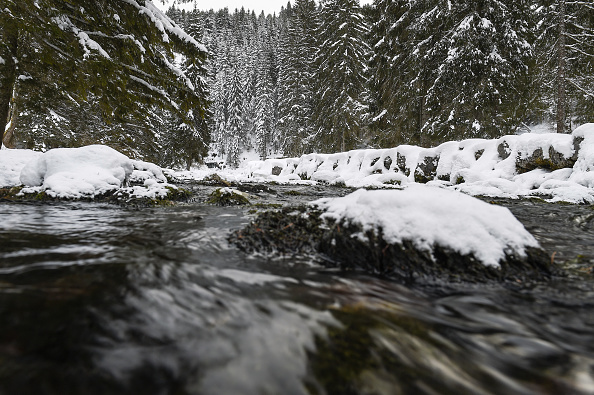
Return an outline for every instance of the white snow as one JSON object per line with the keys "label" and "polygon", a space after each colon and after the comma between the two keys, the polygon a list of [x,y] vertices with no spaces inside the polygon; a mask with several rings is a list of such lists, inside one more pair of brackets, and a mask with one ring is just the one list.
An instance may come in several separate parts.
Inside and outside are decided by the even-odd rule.
{"label": "white snow", "polygon": [[25,165],[21,172],[20,179],[21,183],[27,187],[42,187],[50,196],[79,198],[86,196],[94,196],[122,187],[133,171],[133,163],[128,157],[106,146],[93,145],[79,148],[62,148],[50,150]]}
{"label": "white snow", "polygon": [[[273,181],[284,183],[342,183],[350,187],[388,187],[392,184],[405,185],[415,183],[415,169],[425,158],[439,156],[437,175],[440,181],[428,182],[472,195],[512,198],[533,196],[542,197],[552,202],[563,201],[574,203],[594,203],[594,124],[585,124],[570,134],[551,133],[544,127],[536,128],[535,133],[505,136],[495,140],[477,139],[448,142],[433,148],[425,148],[404,145],[388,149],[355,150],[336,154],[308,154],[298,158],[274,159],[250,162],[227,176],[236,180]],[[529,157],[540,147],[544,159],[548,158],[551,149],[567,158],[574,155],[574,138],[584,138],[579,147],[578,158],[573,168],[553,171],[538,169],[519,175],[516,168],[516,160]],[[498,150],[499,145],[504,145],[509,156],[504,159],[500,157]],[[271,175],[274,167],[281,170],[279,176]]]}
{"label": "white snow", "polygon": [[[94,145],[78,148],[62,148],[50,150],[44,153],[27,150],[4,149],[0,151],[0,186],[7,187],[25,185],[21,193],[36,193],[44,191],[49,196],[72,199],[97,196],[113,190],[134,197],[165,197],[172,186],[168,184],[161,168],[151,163],[133,160],[109,147],[100,145]],[[143,184],[127,187],[128,182]]]}
{"label": "white snow", "polygon": [[524,257],[526,247],[538,247],[538,243],[507,208],[491,205],[475,198],[457,192],[429,186],[412,185],[403,190],[381,190],[369,191],[361,189],[342,198],[322,199],[312,203],[326,211],[322,218],[328,218],[340,223],[346,222],[360,226],[363,232],[356,236],[365,238],[364,233],[369,230],[373,230],[377,233],[381,230],[384,239],[391,244],[396,244],[408,239],[419,249],[430,253],[435,245],[449,248],[463,255],[472,254],[485,265],[498,267],[501,260],[505,258],[505,251],[513,251]]}
{"label": "white snow", "polygon": [[39,157],[42,153],[29,150],[20,150],[2,149],[0,152],[0,187],[9,187],[21,185],[20,178],[20,174],[22,169],[26,164],[34,159]]}

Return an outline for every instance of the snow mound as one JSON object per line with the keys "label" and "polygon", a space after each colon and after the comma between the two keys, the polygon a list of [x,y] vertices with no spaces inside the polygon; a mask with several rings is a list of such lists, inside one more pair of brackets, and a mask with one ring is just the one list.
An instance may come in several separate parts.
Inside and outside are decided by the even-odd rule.
{"label": "snow mound", "polygon": [[507,252],[524,257],[526,247],[539,247],[536,240],[513,215],[507,208],[491,205],[475,198],[453,191],[435,187],[419,185],[409,185],[405,190],[382,190],[368,191],[362,189],[341,198],[321,199],[311,203],[325,211],[323,218],[334,220],[338,223],[346,223],[358,226],[363,230],[356,237],[365,238],[364,233],[370,230],[381,234],[387,243],[396,244],[406,240],[413,242],[417,249],[431,253],[435,245],[451,249],[463,255],[472,254],[486,266],[499,267]]}
{"label": "snow mound", "polygon": [[20,182],[27,187],[41,187],[49,196],[64,198],[70,198],[93,197],[122,187],[134,170],[133,161],[126,156],[109,147],[100,145],[92,145],[79,148],[60,148],[47,151],[25,165],[20,173]]}
{"label": "snow mound", "polygon": [[0,152],[0,187],[10,187],[20,185],[20,176],[22,168],[29,162],[42,155],[42,153],[29,150],[24,150],[2,149]]}

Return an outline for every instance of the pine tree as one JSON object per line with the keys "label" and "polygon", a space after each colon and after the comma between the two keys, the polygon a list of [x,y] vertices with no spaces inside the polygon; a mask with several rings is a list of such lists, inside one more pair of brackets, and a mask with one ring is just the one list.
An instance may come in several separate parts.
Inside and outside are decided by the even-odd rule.
{"label": "pine tree", "polygon": [[205,153],[208,137],[205,130],[197,126],[201,124],[207,109],[205,86],[193,84],[174,61],[179,53],[197,65],[203,64],[206,54],[205,48],[186,34],[149,1],[92,0],[76,7],[66,0],[7,0],[8,4],[1,11],[3,43],[6,36],[14,46],[2,45],[2,59],[17,59],[17,62],[4,62],[0,71],[0,109],[11,107],[12,118],[4,123],[11,123],[15,134],[3,136],[9,145],[46,148],[97,143],[109,144],[129,154],[155,160],[161,156],[159,152],[166,138],[156,132],[164,129],[165,118],[175,118],[194,131],[199,149],[193,151],[191,160],[196,160]]}
{"label": "pine tree", "polygon": [[420,1],[420,0],[391,2],[378,1],[378,5],[386,10],[387,18],[376,23],[373,29],[384,34],[375,45],[374,70],[389,64],[399,74],[394,84],[384,73],[372,83],[377,112],[399,130],[399,134],[415,144],[428,145],[452,139],[475,137],[493,137],[514,132],[525,118],[529,107],[529,80],[532,50],[529,38],[529,5],[524,1],[499,0],[450,2],[445,0]]}
{"label": "pine tree", "polygon": [[369,29],[363,16],[357,0],[328,0],[323,3],[319,28],[316,33],[319,43],[315,61],[317,68],[315,76],[318,100],[313,114],[316,132],[312,139],[315,146],[319,149],[334,151],[343,151],[354,148],[364,143],[363,129],[368,108],[367,79],[367,57],[370,49],[365,40]]}
{"label": "pine tree", "polygon": [[315,133],[312,122],[314,90],[314,78],[315,74],[314,59],[316,48],[315,32],[317,28],[318,22],[316,7],[313,0],[297,0],[291,9],[285,29],[281,33],[279,53],[279,117],[278,128],[283,137],[283,146],[287,155],[299,155],[312,149],[307,140]]}
{"label": "pine tree", "polygon": [[229,105],[228,103],[229,113],[226,127],[226,131],[227,149],[226,147],[227,157],[226,162],[231,166],[236,167],[239,165],[242,146],[245,136],[243,132],[242,111],[243,97],[242,93],[243,89],[241,81],[239,68],[236,61],[231,77],[231,81],[229,87]]}
{"label": "pine tree", "polygon": [[[260,43],[259,41],[256,84],[256,95],[257,99],[255,111],[255,129],[257,148],[260,158],[266,159],[270,153],[274,152],[274,102],[273,71],[273,57],[271,44],[268,31],[264,23],[262,23],[259,29]],[[262,14],[261,21],[264,21]]]}
{"label": "pine tree", "polygon": [[535,3],[537,25],[539,34],[536,43],[538,67],[537,82],[541,88],[539,93],[542,100],[541,113],[541,118],[554,120],[557,126],[557,132],[562,133],[571,130],[571,121],[584,122],[588,120],[594,108],[594,5],[588,1],[547,0]]}

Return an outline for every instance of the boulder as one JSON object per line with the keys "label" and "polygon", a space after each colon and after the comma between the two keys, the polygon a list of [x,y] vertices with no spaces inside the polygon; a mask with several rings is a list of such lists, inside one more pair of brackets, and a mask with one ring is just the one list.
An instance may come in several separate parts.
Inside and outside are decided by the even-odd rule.
{"label": "boulder", "polygon": [[575,137],[573,140],[573,155],[566,157],[563,153],[559,152],[551,145],[548,150],[546,158],[542,148],[538,148],[529,156],[523,157],[519,153],[516,159],[516,169],[519,174],[525,173],[538,168],[544,168],[552,171],[565,168],[572,168],[578,159],[579,147],[583,138]]}
{"label": "boulder", "polygon": [[396,278],[406,282],[439,279],[476,282],[495,281],[523,282],[546,278],[557,272],[549,256],[506,208],[490,205],[477,199],[455,192],[419,185],[400,190],[368,191],[360,190],[341,198],[323,199],[308,206],[288,207],[275,211],[261,213],[251,224],[231,235],[229,240],[246,252],[261,251],[287,253],[318,253],[325,264],[346,269],[364,270],[369,273]]}
{"label": "boulder", "polygon": [[437,175],[437,169],[440,159],[439,155],[434,156],[428,155],[418,162],[414,175],[415,182],[420,183],[426,183],[435,179]]}

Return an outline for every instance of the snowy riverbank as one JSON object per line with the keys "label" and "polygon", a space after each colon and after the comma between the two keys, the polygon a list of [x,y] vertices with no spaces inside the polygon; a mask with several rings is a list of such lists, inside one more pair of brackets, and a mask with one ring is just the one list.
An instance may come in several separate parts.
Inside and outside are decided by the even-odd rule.
{"label": "snowy riverbank", "polygon": [[0,187],[23,187],[18,194],[20,196],[43,193],[49,197],[65,199],[96,198],[111,193],[116,193],[123,197],[157,199],[166,197],[176,186],[168,184],[161,168],[151,163],[133,160],[111,148],[100,145],[94,145],[78,148],[66,148],[54,149],[43,153],[26,150],[0,150]]}
{"label": "snowy riverbank", "polygon": [[333,154],[308,154],[299,158],[277,159],[250,162],[244,168],[234,172],[228,172],[228,176],[237,179],[286,183],[320,182],[334,184],[343,184],[350,187],[386,187],[420,182],[456,190],[470,195],[511,198],[540,197],[552,202],[562,201],[574,203],[594,203],[594,124],[587,124],[578,128],[570,135],[550,133],[546,134],[530,134],[506,136],[493,140],[476,139],[445,143],[435,148],[424,148],[405,145],[390,149],[378,149],[358,150]]}
{"label": "snowy riverbank", "polygon": [[130,159],[110,148],[103,146],[92,146],[73,149],[57,149],[42,153],[25,150],[0,150],[0,187],[24,186],[23,192],[34,193],[44,192],[53,197],[64,198],[92,197],[116,190],[131,196],[154,198],[164,197],[173,185],[168,184],[164,172],[181,181],[198,181],[214,173],[231,182],[273,182],[291,184],[308,184],[323,183],[345,185],[349,187],[373,187],[388,188],[417,183],[423,183],[463,192],[469,195],[510,198],[540,197],[551,202],[594,203],[594,124],[585,124],[569,135],[550,133],[505,136],[494,140],[473,139],[446,143],[434,148],[425,148],[404,145],[395,148],[359,150],[333,154],[309,154],[298,158],[276,159],[249,162],[239,169],[216,170],[203,168],[186,171],[165,170],[153,164]]}

